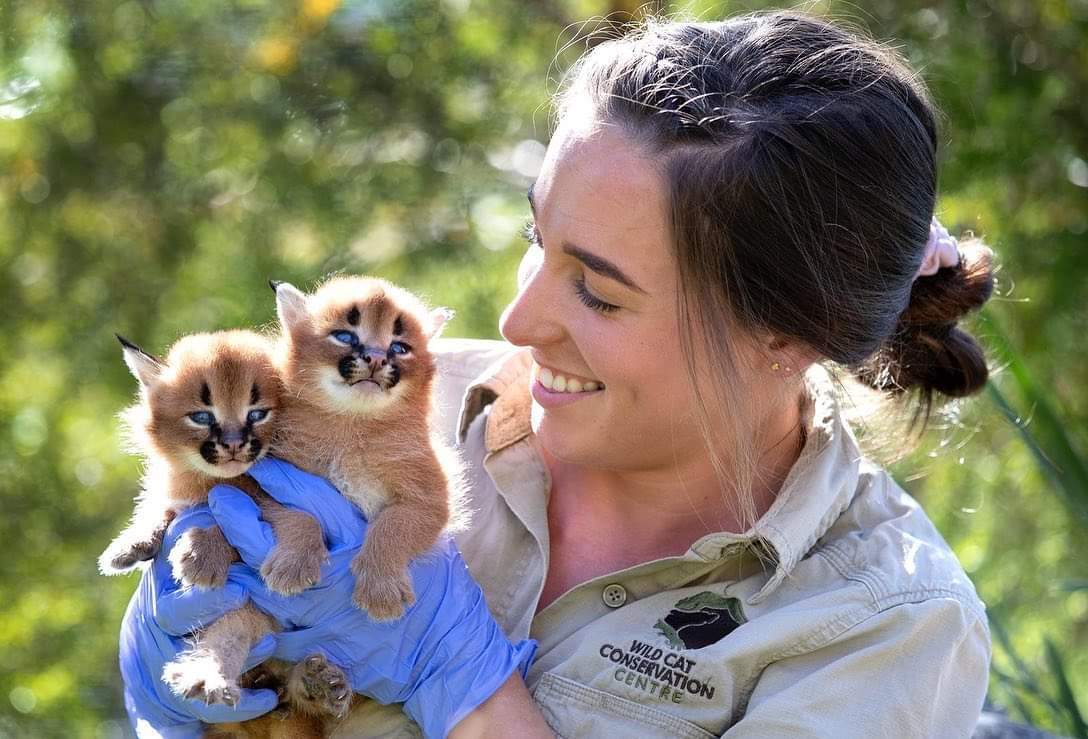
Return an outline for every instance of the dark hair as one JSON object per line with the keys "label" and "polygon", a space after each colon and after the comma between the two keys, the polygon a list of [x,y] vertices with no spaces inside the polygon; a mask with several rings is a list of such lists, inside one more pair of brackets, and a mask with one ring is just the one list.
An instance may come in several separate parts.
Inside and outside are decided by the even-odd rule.
{"label": "dark hair", "polygon": [[869,386],[897,393],[916,389],[928,414],[934,391],[958,397],[978,391],[988,378],[984,354],[973,338],[954,326],[958,319],[987,300],[993,288],[989,249],[977,242],[960,242],[961,266],[916,279],[935,206],[937,133],[934,109],[923,83],[892,50],[829,21],[796,11],[753,13],[721,22],[681,23],[650,20],[632,34],[597,45],[576,63],[559,98],[559,117],[588,100],[596,117],[620,127],[658,156],[671,201],[671,224],[681,283],[680,306],[690,348],[700,340],[721,359],[724,373],[734,368],[729,339],[731,322],[802,342],[823,357],[847,367]]}

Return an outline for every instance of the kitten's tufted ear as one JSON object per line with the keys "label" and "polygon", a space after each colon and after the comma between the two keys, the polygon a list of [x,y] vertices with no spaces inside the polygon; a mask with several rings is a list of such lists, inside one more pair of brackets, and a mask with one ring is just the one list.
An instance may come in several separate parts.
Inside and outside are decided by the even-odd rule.
{"label": "kitten's tufted ear", "polygon": [[454,311],[448,308],[441,307],[433,310],[429,313],[430,325],[425,329],[429,341],[439,337],[447,324],[454,317]]}
{"label": "kitten's tufted ear", "polygon": [[283,329],[291,334],[299,327],[309,322],[310,318],[307,307],[306,296],[291,284],[286,282],[269,281],[276,293],[278,319]]}
{"label": "kitten's tufted ear", "polygon": [[162,361],[154,357],[120,335],[116,335],[123,348],[124,361],[132,373],[139,381],[144,388],[151,388],[159,381],[166,367]]}

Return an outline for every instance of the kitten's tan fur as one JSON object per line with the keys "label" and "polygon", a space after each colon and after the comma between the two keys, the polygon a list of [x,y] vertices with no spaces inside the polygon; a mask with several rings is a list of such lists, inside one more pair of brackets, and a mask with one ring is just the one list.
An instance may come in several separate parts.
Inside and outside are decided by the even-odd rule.
{"label": "kitten's tan fur", "polygon": [[[100,558],[100,568],[107,574],[125,571],[157,554],[170,521],[184,509],[207,500],[208,491],[217,483],[236,485],[252,497],[277,535],[277,546],[265,560],[261,573],[269,587],[284,594],[296,593],[317,582],[327,554],[320,528],[310,515],[280,506],[243,473],[268,450],[282,410],[283,387],[267,339],[251,332],[234,331],[187,336],[176,343],[165,360],[156,359],[123,339],[125,361],[140,382],[140,400],[125,413],[136,445],[149,462],[133,521]],[[234,704],[240,695],[238,680],[251,647],[278,626],[273,619],[249,605],[229,613],[194,635],[194,647],[164,667],[163,678],[177,694],[213,702]],[[171,550],[170,559],[175,578],[185,585],[217,588],[225,583],[230,564],[239,558],[217,526],[188,529]],[[317,672],[317,666],[272,664],[267,668],[288,686],[287,695],[296,710],[279,713],[276,726],[297,737],[320,736],[320,725],[309,714],[329,713],[328,694],[313,700],[290,683]],[[348,695],[343,680],[326,688],[342,694],[333,711],[346,711]]]}
{"label": "kitten's tan fur", "polygon": [[429,311],[413,294],[380,279],[364,277],[335,277],[308,297],[284,282],[275,286],[282,334],[278,360],[287,391],[281,420],[289,431],[276,446],[277,455],[329,480],[363,510],[369,522],[365,545],[351,566],[357,577],[354,601],[376,620],[396,619],[415,598],[406,568],[412,559],[430,549],[451,521],[459,467],[455,457],[439,442],[431,428],[432,396],[437,364],[428,347],[450,315],[444,310]]}

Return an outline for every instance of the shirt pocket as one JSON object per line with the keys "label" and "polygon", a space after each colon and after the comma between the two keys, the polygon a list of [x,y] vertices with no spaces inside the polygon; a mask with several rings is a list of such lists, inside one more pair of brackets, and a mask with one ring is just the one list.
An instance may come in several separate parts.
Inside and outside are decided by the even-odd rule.
{"label": "shirt pocket", "polygon": [[622,737],[626,739],[634,736],[647,738],[714,739],[715,735],[692,723],[655,708],[580,684],[572,680],[546,672],[540,679],[533,692],[533,696],[551,729],[562,739]]}

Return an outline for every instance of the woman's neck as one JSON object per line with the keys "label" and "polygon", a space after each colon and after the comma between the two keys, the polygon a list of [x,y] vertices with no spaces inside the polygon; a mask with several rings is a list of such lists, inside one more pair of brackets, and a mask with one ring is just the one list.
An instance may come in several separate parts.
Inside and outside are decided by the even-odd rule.
{"label": "woman's neck", "polygon": [[[553,538],[557,535],[563,538],[589,536],[602,541],[625,542],[631,550],[645,549],[656,556],[682,553],[701,536],[720,531],[743,533],[753,521],[742,521],[736,491],[724,487],[706,454],[692,455],[684,464],[667,468],[631,471],[595,469],[566,463],[543,453],[552,478],[552,498],[548,506]],[[804,440],[803,415],[800,403],[790,403],[765,424],[762,437],[769,440],[762,450],[753,476],[751,492],[755,517],[760,517],[769,509],[801,450]]]}

